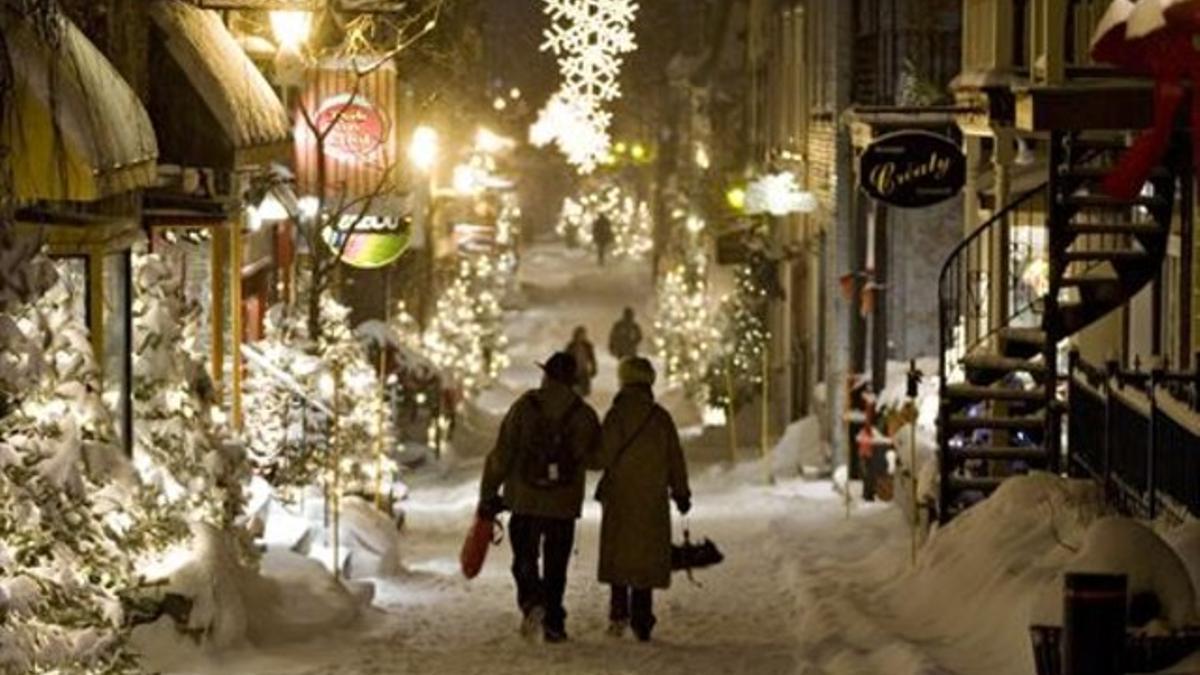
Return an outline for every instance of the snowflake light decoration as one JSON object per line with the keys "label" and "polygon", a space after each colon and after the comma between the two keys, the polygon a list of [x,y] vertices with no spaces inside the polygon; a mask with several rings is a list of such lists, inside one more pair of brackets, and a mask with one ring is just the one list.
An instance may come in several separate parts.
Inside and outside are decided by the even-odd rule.
{"label": "snowflake light decoration", "polygon": [[635,36],[631,28],[639,6],[632,0],[545,0],[545,12],[551,20],[540,49],[556,56],[563,81],[558,92],[551,97],[531,131],[531,142],[540,146],[555,142],[571,163],[584,173],[590,173],[605,156],[611,141],[608,131],[612,116],[603,105],[620,97],[619,77],[624,55],[636,49]]}

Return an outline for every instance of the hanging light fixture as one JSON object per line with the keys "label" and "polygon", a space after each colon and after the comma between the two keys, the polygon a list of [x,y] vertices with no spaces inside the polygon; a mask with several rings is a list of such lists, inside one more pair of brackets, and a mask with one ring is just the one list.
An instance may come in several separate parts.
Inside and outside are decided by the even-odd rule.
{"label": "hanging light fixture", "polygon": [[302,10],[276,10],[269,13],[270,24],[277,43],[281,51],[295,53],[299,52],[310,36],[312,25],[312,13]]}

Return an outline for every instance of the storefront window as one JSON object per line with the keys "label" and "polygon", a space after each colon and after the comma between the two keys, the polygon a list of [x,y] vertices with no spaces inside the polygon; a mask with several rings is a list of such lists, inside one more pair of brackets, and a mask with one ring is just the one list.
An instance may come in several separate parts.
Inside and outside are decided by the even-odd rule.
{"label": "storefront window", "polygon": [[130,256],[127,252],[106,255],[103,259],[104,271],[104,318],[103,397],[117,424],[119,437],[126,448],[131,447],[130,377],[131,369]]}

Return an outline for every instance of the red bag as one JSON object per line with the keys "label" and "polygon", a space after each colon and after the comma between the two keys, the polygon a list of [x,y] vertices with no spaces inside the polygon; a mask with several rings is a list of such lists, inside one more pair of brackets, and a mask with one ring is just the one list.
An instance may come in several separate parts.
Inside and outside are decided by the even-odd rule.
{"label": "red bag", "polygon": [[480,573],[486,558],[489,546],[499,544],[503,538],[503,526],[495,519],[486,519],[476,514],[474,521],[465,538],[460,554],[460,565],[463,575],[468,579],[473,579]]}

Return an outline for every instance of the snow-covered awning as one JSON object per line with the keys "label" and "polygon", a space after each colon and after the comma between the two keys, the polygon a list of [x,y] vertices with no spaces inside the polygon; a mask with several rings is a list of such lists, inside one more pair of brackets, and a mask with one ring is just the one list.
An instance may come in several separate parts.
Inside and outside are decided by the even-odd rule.
{"label": "snow-covered awning", "polygon": [[9,8],[0,10],[0,24],[15,79],[10,109],[5,111],[0,140],[9,151],[7,160],[12,172],[14,197],[20,201],[93,201],[155,183],[158,147],[149,117],[138,98],[114,67],[73,23],[62,17],[50,19],[50,37],[45,37],[25,18]]}
{"label": "snow-covered awning", "polygon": [[[291,125],[286,111],[265,77],[248,57],[215,11],[202,9],[178,0],[156,0],[151,7],[151,17],[156,27],[154,49],[165,48],[165,58],[152,59],[154,90],[151,97],[151,112],[159,129],[163,160],[193,166],[207,166],[261,164],[287,157],[291,150]],[[220,128],[221,138],[213,139],[213,124]]]}

